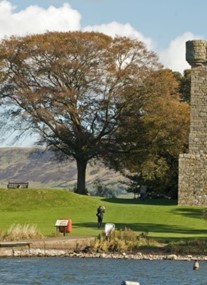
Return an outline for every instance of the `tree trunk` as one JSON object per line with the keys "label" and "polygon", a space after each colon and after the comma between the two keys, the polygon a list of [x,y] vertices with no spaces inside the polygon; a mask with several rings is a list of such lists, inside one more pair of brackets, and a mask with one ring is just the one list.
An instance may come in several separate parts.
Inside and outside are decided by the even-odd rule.
{"label": "tree trunk", "polygon": [[85,195],[87,194],[86,183],[86,175],[87,161],[86,161],[83,159],[76,159],[77,167],[77,193],[80,194]]}

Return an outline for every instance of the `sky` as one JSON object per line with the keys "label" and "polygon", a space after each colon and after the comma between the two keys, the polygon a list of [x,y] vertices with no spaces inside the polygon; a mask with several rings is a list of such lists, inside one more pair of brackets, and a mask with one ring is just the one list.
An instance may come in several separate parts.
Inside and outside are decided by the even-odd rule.
{"label": "sky", "polygon": [[182,73],[185,69],[190,68],[185,59],[185,45],[186,41],[196,39],[207,39],[207,0],[0,0],[0,39],[14,35],[23,35],[35,33],[43,33],[47,31],[96,31],[104,33],[111,36],[125,36],[137,39],[145,43],[147,48],[155,52],[158,56],[160,61],[165,67]]}
{"label": "sky", "polygon": [[190,67],[185,59],[185,41],[195,39],[205,39],[207,36],[207,19],[206,15],[207,7],[207,0],[105,0],[4,0],[0,1],[0,38],[7,37],[13,35],[22,35],[36,33],[43,33],[47,31],[69,31],[67,30],[97,31],[102,32],[111,36],[126,36],[139,39],[145,43],[148,49],[156,52],[159,57],[160,62],[167,68],[181,72]]}

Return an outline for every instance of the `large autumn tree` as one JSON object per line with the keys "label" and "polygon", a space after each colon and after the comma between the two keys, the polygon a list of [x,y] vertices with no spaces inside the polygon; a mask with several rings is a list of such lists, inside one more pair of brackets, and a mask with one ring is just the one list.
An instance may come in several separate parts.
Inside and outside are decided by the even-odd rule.
{"label": "large autumn tree", "polygon": [[[51,32],[41,35],[31,35],[24,37],[11,37],[0,42],[0,73],[1,85],[0,90],[1,102],[5,108],[4,118],[6,118],[4,122],[15,122],[15,127],[20,126],[22,130],[27,129],[37,132],[40,136],[40,140],[50,148],[59,152],[65,157],[73,157],[77,163],[77,193],[86,194],[86,168],[89,161],[94,158],[106,158],[115,151],[121,152],[124,145],[124,152],[129,151],[131,146],[127,149],[126,145],[129,140],[125,137],[120,117],[124,115],[130,122],[131,112],[127,112],[129,103],[139,93],[145,79],[151,72],[160,68],[156,55],[152,52],[148,51],[142,42],[124,37],[117,37],[113,39],[103,34],[91,32],[70,32],[64,33]],[[137,112],[133,114],[139,128],[138,122],[141,114],[142,100],[136,102]],[[120,133],[120,123],[122,131]]]}

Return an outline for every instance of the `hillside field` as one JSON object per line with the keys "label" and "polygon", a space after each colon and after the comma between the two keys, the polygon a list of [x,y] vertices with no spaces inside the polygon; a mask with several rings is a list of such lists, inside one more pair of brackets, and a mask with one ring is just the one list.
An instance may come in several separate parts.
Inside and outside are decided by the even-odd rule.
{"label": "hillside field", "polygon": [[117,229],[129,228],[135,231],[138,235],[142,233],[147,233],[151,237],[166,239],[181,238],[196,238],[207,237],[207,221],[204,217],[204,209],[193,207],[183,207],[177,206],[176,201],[172,200],[158,200],[160,199],[142,201],[135,199],[109,199],[98,197],[80,195],[61,189],[56,190],[52,189],[0,189],[0,231],[4,231],[14,224],[18,224],[22,225],[27,224],[36,225],[39,231],[46,236],[52,236],[56,233],[55,224],[56,220],[61,218],[72,219],[73,229],[70,236],[97,236],[104,228],[98,230],[96,220],[96,210],[99,205],[105,206],[106,210],[104,218],[104,223],[114,223]]}

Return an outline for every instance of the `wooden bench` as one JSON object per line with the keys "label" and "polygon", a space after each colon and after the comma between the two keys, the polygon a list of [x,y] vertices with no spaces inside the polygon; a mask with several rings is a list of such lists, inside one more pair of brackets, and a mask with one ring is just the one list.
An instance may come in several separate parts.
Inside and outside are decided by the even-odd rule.
{"label": "wooden bench", "polygon": [[28,188],[29,184],[28,182],[8,182],[7,187],[9,189],[13,189],[24,188]]}
{"label": "wooden bench", "polygon": [[32,243],[28,242],[0,242],[0,247],[17,247],[28,246],[29,250],[30,248],[30,244]]}
{"label": "wooden bench", "polygon": [[13,242],[0,242],[0,248],[11,248],[12,250],[13,256],[15,255],[15,251],[14,248],[17,247],[21,248],[25,246],[29,247],[28,248],[29,254],[30,252],[30,248],[31,242],[21,242],[15,241]]}

